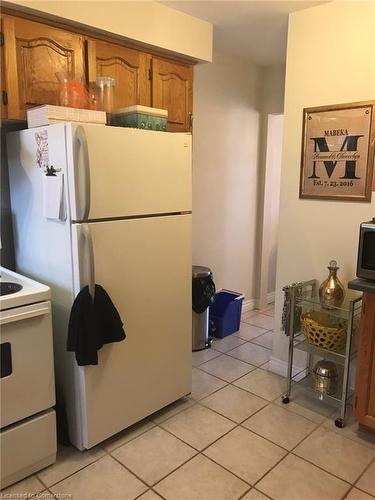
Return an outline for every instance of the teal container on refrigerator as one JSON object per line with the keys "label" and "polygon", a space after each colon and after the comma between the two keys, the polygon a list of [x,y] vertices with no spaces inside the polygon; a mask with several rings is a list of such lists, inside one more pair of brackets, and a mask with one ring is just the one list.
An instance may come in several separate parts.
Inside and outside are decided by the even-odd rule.
{"label": "teal container on refrigerator", "polygon": [[168,110],[160,109],[139,105],[135,105],[112,111],[111,121],[111,125],[125,127],[167,132]]}

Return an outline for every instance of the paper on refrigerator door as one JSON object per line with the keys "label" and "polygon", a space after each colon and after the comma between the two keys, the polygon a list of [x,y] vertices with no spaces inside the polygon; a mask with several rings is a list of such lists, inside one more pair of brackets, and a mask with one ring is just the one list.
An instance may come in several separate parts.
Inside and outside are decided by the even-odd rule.
{"label": "paper on refrigerator door", "polygon": [[48,138],[48,134],[47,130],[43,130],[35,133],[35,139],[37,147],[36,150],[36,162],[37,166],[43,170],[48,167],[49,161],[49,153]]}
{"label": "paper on refrigerator door", "polygon": [[49,219],[62,220],[66,220],[66,212],[64,200],[64,176],[61,172],[54,175],[43,175],[43,212],[45,217]]}

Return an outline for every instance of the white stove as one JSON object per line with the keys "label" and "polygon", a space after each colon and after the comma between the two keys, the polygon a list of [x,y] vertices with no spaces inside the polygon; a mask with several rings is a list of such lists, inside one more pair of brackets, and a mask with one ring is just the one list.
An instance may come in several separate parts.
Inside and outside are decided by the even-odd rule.
{"label": "white stove", "polygon": [[1,460],[1,489],[53,463],[56,459],[56,421],[54,409],[55,396],[50,288],[6,269],[0,267],[1,276],[0,280],[1,370],[0,384],[1,402],[0,422]]}
{"label": "white stove", "polygon": [[6,290],[6,284],[9,283],[13,285],[17,285],[21,287],[21,289],[14,293],[0,294],[0,309],[1,311],[12,308],[44,301],[50,300],[51,296],[50,288],[35,281],[20,275],[7,269],[0,267],[0,286]]}

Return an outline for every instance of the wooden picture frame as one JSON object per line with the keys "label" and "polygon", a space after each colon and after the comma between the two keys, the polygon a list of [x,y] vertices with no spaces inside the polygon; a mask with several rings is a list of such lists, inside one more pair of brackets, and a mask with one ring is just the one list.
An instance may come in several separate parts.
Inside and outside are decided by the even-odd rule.
{"label": "wooden picture frame", "polygon": [[353,201],[370,202],[373,188],[375,141],[375,101],[359,102],[317,107],[303,109],[303,123],[301,157],[300,185],[299,198]]}

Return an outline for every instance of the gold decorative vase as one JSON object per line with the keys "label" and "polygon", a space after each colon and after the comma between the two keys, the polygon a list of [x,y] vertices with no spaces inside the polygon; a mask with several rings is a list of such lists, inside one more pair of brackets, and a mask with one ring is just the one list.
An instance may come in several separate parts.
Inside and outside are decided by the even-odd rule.
{"label": "gold decorative vase", "polygon": [[345,290],[337,275],[338,268],[336,260],[331,260],[328,267],[329,273],[328,278],[322,282],[319,289],[319,293],[320,301],[323,306],[327,308],[340,307],[344,301]]}

